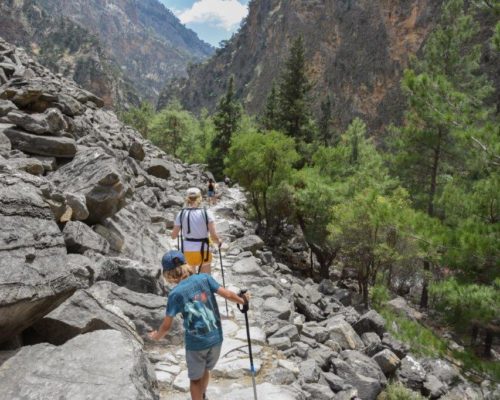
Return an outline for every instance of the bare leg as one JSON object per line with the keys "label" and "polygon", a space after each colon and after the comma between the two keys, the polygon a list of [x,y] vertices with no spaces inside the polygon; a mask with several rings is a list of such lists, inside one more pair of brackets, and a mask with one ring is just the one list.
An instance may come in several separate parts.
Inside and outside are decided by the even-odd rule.
{"label": "bare leg", "polygon": [[190,383],[190,387],[191,399],[194,400],[203,400],[204,386],[204,375],[203,377],[197,380],[191,380]]}
{"label": "bare leg", "polygon": [[204,374],[200,379],[196,380],[191,380],[190,383],[190,388],[191,396],[192,400],[203,400],[203,395],[206,391],[208,384],[210,375],[208,370],[205,370]]}

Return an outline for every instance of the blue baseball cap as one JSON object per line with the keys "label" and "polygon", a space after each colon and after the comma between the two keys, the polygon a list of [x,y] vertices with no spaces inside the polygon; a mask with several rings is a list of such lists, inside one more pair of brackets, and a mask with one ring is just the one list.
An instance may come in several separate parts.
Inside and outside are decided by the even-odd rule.
{"label": "blue baseball cap", "polygon": [[164,254],[162,258],[162,263],[163,271],[169,271],[174,269],[186,263],[185,257],[184,256],[182,252],[175,250],[171,250]]}

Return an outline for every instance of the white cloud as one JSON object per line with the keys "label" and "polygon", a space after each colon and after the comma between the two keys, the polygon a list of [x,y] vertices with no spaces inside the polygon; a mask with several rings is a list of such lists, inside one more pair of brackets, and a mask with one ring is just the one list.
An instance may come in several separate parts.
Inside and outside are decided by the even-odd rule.
{"label": "white cloud", "polygon": [[197,0],[190,9],[184,10],[177,15],[182,23],[186,24],[191,23],[204,23],[213,24],[218,27],[230,31],[234,29],[248,13],[248,8],[240,3],[238,0]]}

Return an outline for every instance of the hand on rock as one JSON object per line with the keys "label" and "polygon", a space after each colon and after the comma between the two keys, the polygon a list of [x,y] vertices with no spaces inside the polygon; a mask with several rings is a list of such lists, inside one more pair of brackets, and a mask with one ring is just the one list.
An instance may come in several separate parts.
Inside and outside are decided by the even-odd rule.
{"label": "hand on rock", "polygon": [[158,331],[154,330],[156,331],[149,332],[148,335],[149,338],[156,341],[160,340],[161,338]]}

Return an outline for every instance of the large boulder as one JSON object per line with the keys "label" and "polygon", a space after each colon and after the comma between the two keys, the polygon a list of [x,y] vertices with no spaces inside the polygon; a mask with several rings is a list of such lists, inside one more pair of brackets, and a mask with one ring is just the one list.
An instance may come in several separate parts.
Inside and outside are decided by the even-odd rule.
{"label": "large boulder", "polygon": [[342,359],[338,358],[332,360],[333,372],[341,378],[353,385],[358,391],[358,396],[363,400],[375,400],[386,384],[387,380],[383,372],[375,361],[358,351],[346,350],[341,353]]}
{"label": "large boulder", "polygon": [[33,134],[14,128],[6,128],[3,132],[9,139],[13,148],[24,152],[30,154],[63,158],[73,158],[76,153],[76,143],[74,139],[65,137],[43,136]]}
{"label": "large boulder", "polygon": [[0,153],[6,153],[10,151],[11,149],[11,143],[9,138],[4,134],[4,130],[13,127],[13,125],[0,123]]}
{"label": "large boulder", "polygon": [[381,338],[385,331],[385,321],[383,317],[378,313],[374,310],[371,310],[361,316],[357,322],[353,326],[354,330],[360,335],[364,333],[371,332],[376,332]]}
{"label": "large boulder", "polygon": [[248,275],[263,276],[267,275],[262,269],[258,262],[258,259],[254,257],[245,257],[238,261],[232,266],[232,270],[239,275]]}
{"label": "large boulder", "polygon": [[161,267],[161,259],[168,246],[166,240],[162,243],[158,234],[153,230],[151,222],[151,211],[147,206],[140,202],[131,202],[111,217],[107,218],[93,228],[96,232],[107,240],[110,245],[111,253],[121,257],[126,257],[135,260],[156,272]]}
{"label": "large boulder", "polygon": [[115,330],[101,330],[76,337],[59,347],[46,343],[24,347],[0,367],[0,398],[5,399],[40,400],[68,399],[117,400],[158,400],[154,371],[138,342]]}
{"label": "large boulder", "polygon": [[105,255],[109,250],[109,243],[101,236],[95,232],[87,225],[79,221],[69,221],[65,226],[63,232],[66,245],[69,252],[82,254],[88,250],[92,250]]}
{"label": "large boulder", "polygon": [[67,254],[63,236],[54,220],[51,209],[44,201],[37,187],[41,182],[31,175],[4,170],[0,176],[0,244],[0,343],[10,338],[26,328],[58,306],[78,288],[87,283],[75,277],[67,262]]}
{"label": "large boulder", "polygon": [[26,131],[37,134],[42,134],[57,135],[62,130],[66,129],[67,125],[62,114],[58,109],[53,108],[48,110],[42,114],[34,113],[36,114],[27,114],[18,110],[10,111],[5,118],[17,126]]}
{"label": "large boulder", "polygon": [[364,343],[358,335],[351,326],[351,325],[341,318],[334,318],[327,321],[326,327],[328,330],[330,335],[330,339],[339,344],[342,349],[346,349],[353,350],[360,349],[364,347]]}
{"label": "large boulder", "polygon": [[33,325],[33,328],[36,332],[43,340],[56,345],[62,344],[78,335],[98,330],[114,329],[120,331],[131,338],[141,343],[143,342],[135,329],[135,325],[124,314],[119,308],[109,303],[106,299],[101,297],[96,291],[91,289],[78,290],[72,297],[67,300],[57,308]]}
{"label": "large boulder", "polygon": [[397,297],[385,303],[389,309],[402,316],[414,320],[418,320],[422,319],[423,315],[418,311],[408,305],[407,300],[402,297]]}
{"label": "large boulder", "polygon": [[81,151],[71,162],[58,169],[51,177],[52,181],[61,191],[84,195],[89,213],[87,222],[91,224],[99,222],[113,215],[126,204],[126,195],[132,192],[127,178],[130,173],[117,157],[113,157],[100,148],[94,148]]}
{"label": "large boulder", "polygon": [[163,282],[160,259],[156,265],[145,264],[128,258],[114,257],[104,256],[98,253],[90,252],[85,253],[91,258],[93,262],[91,268],[92,273],[95,281],[109,281],[139,293],[151,293],[161,295],[165,294],[165,288]]}
{"label": "large boulder", "polygon": [[420,362],[411,355],[408,355],[402,359],[400,367],[396,373],[399,381],[400,381],[406,386],[415,391],[419,392],[422,390],[424,382],[426,378],[426,372]]}
{"label": "large boulder", "polygon": [[178,178],[178,174],[176,170],[175,166],[172,162],[162,159],[153,159],[148,162],[145,167],[146,170],[149,174],[158,178],[165,179]]}
{"label": "large boulder", "polygon": [[254,255],[257,250],[261,250],[264,246],[264,242],[259,236],[255,235],[248,235],[238,239],[231,244],[231,247],[238,247],[246,251],[251,251]]}
{"label": "large boulder", "polygon": [[[147,333],[157,328],[161,323],[165,315],[166,297],[149,294],[139,293],[106,281],[101,281],[94,284],[91,288],[79,291],[55,310],[34,325],[34,329],[43,338],[53,344],[58,344],[62,343],[78,334],[89,332],[94,330],[113,329],[119,330],[139,341],[139,335],[145,337]],[[182,324],[180,319],[176,318],[173,325],[166,338],[169,344],[182,344]]]}

